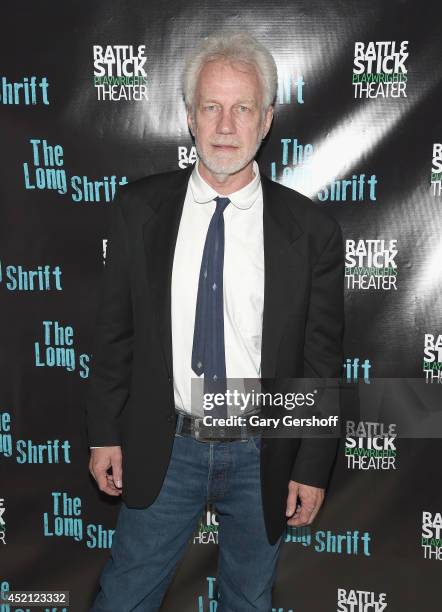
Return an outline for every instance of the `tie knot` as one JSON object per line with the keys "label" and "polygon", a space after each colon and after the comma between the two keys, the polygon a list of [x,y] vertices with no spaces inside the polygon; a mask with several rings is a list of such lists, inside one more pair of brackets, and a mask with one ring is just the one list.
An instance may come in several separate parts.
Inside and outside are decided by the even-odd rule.
{"label": "tie knot", "polygon": [[214,198],[214,199],[216,203],[216,212],[218,212],[222,214],[227,206],[230,202],[230,199],[227,197],[222,197],[218,196]]}

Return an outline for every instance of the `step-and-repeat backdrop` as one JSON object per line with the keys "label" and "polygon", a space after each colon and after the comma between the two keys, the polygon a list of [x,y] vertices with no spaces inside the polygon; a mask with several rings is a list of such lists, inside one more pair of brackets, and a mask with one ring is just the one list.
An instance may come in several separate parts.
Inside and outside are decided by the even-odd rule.
{"label": "step-and-repeat backdrop", "polygon": [[[105,262],[109,214],[117,187],[147,174],[185,167],[195,161],[195,150],[186,123],[179,82],[185,59],[201,38],[221,27],[251,32],[273,52],[280,73],[274,123],[259,157],[261,170],[274,180],[310,196],[313,205],[332,213],[342,226],[346,245],[346,328],[343,384],[363,390],[377,379],[405,379],[383,399],[390,406],[411,379],[434,389],[442,382],[442,190],[441,49],[439,1],[329,0],[186,2],[103,1],[91,3],[68,0],[62,3],[17,1],[3,8],[0,39],[1,213],[0,293],[2,298],[0,421],[0,587],[5,590],[69,590],[72,612],[87,612],[98,587],[98,576],[109,554],[120,500],[101,495],[88,471],[89,458],[84,419],[85,390],[93,363],[92,344],[100,278]],[[434,612],[440,609],[440,574],[442,567],[442,535],[441,442],[438,435],[400,437],[399,419],[366,416],[350,401],[324,509],[311,527],[287,529],[274,596],[274,609],[280,612],[365,611]],[[167,611],[216,611],[217,509],[208,506],[191,540],[162,608]],[[416,392],[417,422],[428,417]]]}

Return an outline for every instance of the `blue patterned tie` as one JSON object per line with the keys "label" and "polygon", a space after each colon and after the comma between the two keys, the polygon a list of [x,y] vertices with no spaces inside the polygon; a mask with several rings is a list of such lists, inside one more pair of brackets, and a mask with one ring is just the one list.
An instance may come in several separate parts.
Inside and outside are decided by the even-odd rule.
{"label": "blue patterned tie", "polygon": [[[206,237],[202,259],[199,280],[196,308],[191,367],[198,376],[204,373],[204,393],[226,393],[226,376],[224,330],[223,287],[224,241],[224,223],[223,212],[230,201],[228,197],[215,197],[216,207],[209,225]],[[204,412],[214,417],[227,417],[227,407],[223,405],[219,406],[215,405],[212,410]]]}

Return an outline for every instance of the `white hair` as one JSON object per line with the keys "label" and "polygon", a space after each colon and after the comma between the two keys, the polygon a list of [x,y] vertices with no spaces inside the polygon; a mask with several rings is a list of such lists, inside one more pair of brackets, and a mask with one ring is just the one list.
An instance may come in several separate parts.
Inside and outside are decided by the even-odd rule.
{"label": "white hair", "polygon": [[264,111],[275,102],[277,84],[277,70],[275,62],[271,54],[264,45],[245,31],[236,33],[220,32],[208,36],[192,54],[186,63],[183,75],[183,91],[186,108],[190,111],[194,111],[194,101],[196,87],[200,71],[207,62],[221,59],[246,62],[254,66],[262,85]]}

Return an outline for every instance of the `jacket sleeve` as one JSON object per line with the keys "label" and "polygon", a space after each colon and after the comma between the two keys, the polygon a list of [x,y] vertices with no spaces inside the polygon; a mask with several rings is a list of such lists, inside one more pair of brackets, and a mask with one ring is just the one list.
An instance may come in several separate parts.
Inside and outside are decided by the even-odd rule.
{"label": "jacket sleeve", "polygon": [[86,397],[86,420],[89,446],[109,446],[121,444],[118,419],[128,399],[131,373],[133,348],[133,320],[131,296],[128,243],[126,226],[121,208],[123,198],[119,190],[111,206],[107,237],[106,259],[100,283],[98,310],[94,332],[92,357]]}
{"label": "jacket sleeve", "polygon": [[[309,378],[333,379],[331,384],[336,385],[341,377],[343,361],[343,340],[345,320],[344,307],[344,291],[345,253],[341,228],[336,221],[333,231],[313,268],[310,300],[306,328],[304,352],[304,377]],[[292,470],[291,479],[303,484],[324,488],[327,484],[336,453],[338,442],[337,436],[323,438],[314,436],[309,437],[304,433]],[[336,414],[335,407],[339,409],[339,406],[325,407],[327,414]]]}

